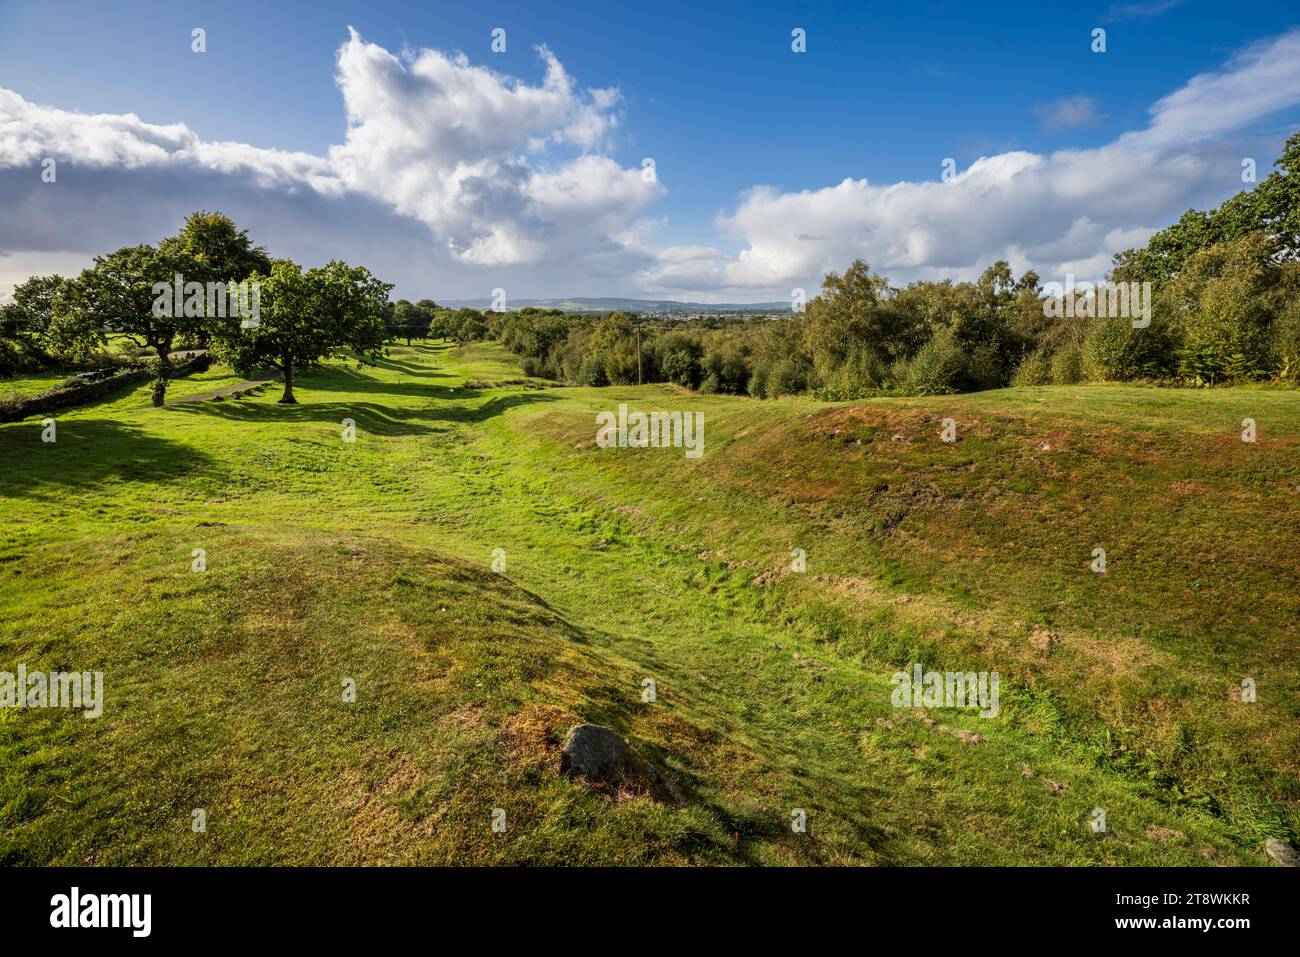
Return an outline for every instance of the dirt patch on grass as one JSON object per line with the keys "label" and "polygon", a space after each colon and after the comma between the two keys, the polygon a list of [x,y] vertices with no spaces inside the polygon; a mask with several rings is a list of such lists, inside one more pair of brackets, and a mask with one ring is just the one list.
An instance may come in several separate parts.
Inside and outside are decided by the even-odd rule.
{"label": "dirt patch on grass", "polygon": [[506,761],[515,766],[553,769],[558,771],[560,762],[560,749],[564,730],[572,725],[582,723],[583,719],[572,711],[558,706],[541,704],[528,704],[519,712],[503,720],[497,740]]}

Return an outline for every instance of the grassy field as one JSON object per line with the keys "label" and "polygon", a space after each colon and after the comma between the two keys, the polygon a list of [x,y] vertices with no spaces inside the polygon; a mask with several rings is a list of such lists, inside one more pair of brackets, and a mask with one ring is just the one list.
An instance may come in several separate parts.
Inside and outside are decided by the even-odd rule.
{"label": "grassy field", "polygon": [[56,370],[24,373],[8,379],[0,379],[0,400],[16,398],[30,398],[51,390],[73,376],[73,372]]}
{"label": "grassy field", "polygon": [[[203,372],[193,372],[170,380],[167,391],[167,401],[214,391],[245,381],[245,377],[237,374],[224,365],[215,363]],[[15,398],[31,398],[49,391],[75,377],[75,370],[61,370],[26,373],[10,379],[0,379],[0,400]],[[117,411],[151,403],[151,383],[145,383],[123,388],[95,406],[97,412]],[[43,416],[31,416],[33,422]]]}
{"label": "grassy field", "polygon": [[[1295,650],[1300,610],[1300,392],[1263,389],[1182,391],[1113,386],[1055,387],[848,404],[695,395],[665,386],[562,390],[527,380],[497,346],[415,345],[370,368],[340,361],[295,383],[300,406],[277,406],[278,385],[246,398],[147,409],[147,388],[58,416],[58,442],[43,445],[36,420],[0,427],[0,668],[103,670],[107,703],[98,721],[60,710],[0,710],[0,863],[260,863],[1265,864],[1264,837],[1297,838],[1300,685]],[[567,727],[584,719],[613,726],[675,782],[681,800],[597,788],[559,775],[559,744]],[[999,671],[1001,714],[893,709],[889,674],[914,662],[940,669]],[[703,410],[706,454],[696,462],[677,449],[597,449],[594,414],[622,402],[640,410]],[[217,369],[173,384],[197,394],[238,380]],[[958,442],[939,442],[942,418],[956,421]],[[1244,417],[1257,420],[1258,442],[1240,441]],[[1095,547],[1107,550],[1106,574],[1089,571]],[[1086,826],[1096,807],[1106,812],[1104,835]],[[1245,677],[1256,681],[1258,701],[1240,701]],[[806,552],[807,572],[791,571],[792,549]],[[807,811],[807,832],[790,828],[794,808]],[[356,422],[356,442],[342,442],[343,419]],[[194,549],[205,550],[206,572],[191,571]],[[494,549],[505,550],[505,572],[491,571]]]}

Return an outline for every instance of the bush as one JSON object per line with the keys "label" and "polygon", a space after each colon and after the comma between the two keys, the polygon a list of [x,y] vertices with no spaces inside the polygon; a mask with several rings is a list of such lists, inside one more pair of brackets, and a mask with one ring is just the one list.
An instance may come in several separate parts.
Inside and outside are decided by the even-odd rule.
{"label": "bush", "polygon": [[10,341],[0,338],[0,379],[12,378],[21,367],[22,355],[18,348]]}
{"label": "bush", "polygon": [[1044,351],[1038,350],[1025,356],[1018,365],[1011,379],[1011,384],[1018,387],[1047,385],[1052,381],[1051,359]]}
{"label": "bush", "polygon": [[766,386],[767,397],[774,398],[801,393],[807,389],[808,371],[793,359],[787,358],[776,362],[769,373]]}
{"label": "bush", "polygon": [[1071,342],[1065,344],[1051,356],[1050,365],[1050,381],[1054,384],[1074,384],[1083,381],[1082,358],[1082,344]]}
{"label": "bush", "polygon": [[1271,351],[1278,365],[1277,377],[1288,382],[1300,379],[1300,297],[1289,301],[1281,311],[1273,326]]}
{"label": "bush", "polygon": [[665,381],[678,385],[693,388],[699,383],[701,370],[699,364],[693,355],[686,351],[674,351],[666,354],[662,357],[659,370]]}
{"label": "bush", "polygon": [[974,391],[1001,387],[1007,383],[1006,367],[1001,346],[994,343],[982,343],[970,348],[965,358],[964,369],[954,385],[962,391]]}
{"label": "bush", "polygon": [[1125,381],[1141,378],[1156,378],[1171,374],[1175,359],[1173,341],[1166,324],[1157,317],[1153,317],[1150,325],[1144,328],[1133,328],[1131,319],[1124,317],[1094,319],[1084,342],[1082,358],[1082,373],[1088,381]]}
{"label": "bush", "polygon": [[1269,314],[1256,297],[1231,303],[1207,303],[1189,315],[1184,324],[1185,343],[1179,354],[1178,374],[1198,384],[1209,384],[1223,380],[1229,381],[1256,378],[1274,370],[1270,357]]}
{"label": "bush", "polygon": [[932,395],[952,393],[965,369],[966,357],[949,329],[940,329],[923,345],[913,357],[900,365],[900,384],[904,390],[917,395]]}
{"label": "bush", "polygon": [[699,389],[705,391],[705,383],[709,384],[708,391],[738,394],[747,393],[751,370],[751,361],[748,343],[742,342],[731,342],[719,343],[715,340],[705,351],[701,359],[701,371],[705,378]]}
{"label": "bush", "polygon": [[817,392],[817,396],[834,401],[850,400],[863,397],[870,394],[887,380],[887,367],[875,353],[857,349],[850,352],[843,363],[827,375]]}
{"label": "bush", "polygon": [[609,384],[605,372],[604,356],[593,353],[583,356],[577,372],[576,379],[579,385],[600,387]]}
{"label": "bush", "polygon": [[602,359],[607,384],[618,385],[635,384],[638,379],[638,359],[634,340],[624,339],[615,342]]}
{"label": "bush", "polygon": [[1253,233],[1200,250],[1190,257],[1168,293],[1171,314],[1177,317],[1181,342],[1178,370],[1183,377],[1198,384],[1256,378],[1271,373],[1281,363],[1272,349],[1274,338],[1271,328],[1277,306],[1275,294],[1283,275],[1273,260],[1274,246],[1262,233]]}
{"label": "bush", "polygon": [[488,327],[482,322],[474,319],[470,319],[461,323],[456,330],[457,338],[463,342],[482,341],[488,337]]}
{"label": "bush", "polygon": [[748,386],[750,394],[759,398],[778,398],[782,396],[801,393],[807,390],[810,371],[805,363],[789,357],[760,360],[749,380]]}

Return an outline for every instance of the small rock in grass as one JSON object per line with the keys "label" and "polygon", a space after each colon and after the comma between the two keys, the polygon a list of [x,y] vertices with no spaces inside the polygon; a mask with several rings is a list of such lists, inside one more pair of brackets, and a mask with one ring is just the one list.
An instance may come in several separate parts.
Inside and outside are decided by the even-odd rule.
{"label": "small rock in grass", "polygon": [[570,729],[563,743],[561,755],[561,772],[568,775],[581,775],[601,789],[607,790],[612,785],[618,795],[648,794],[656,800],[678,807],[685,805],[685,796],[675,782],[642,758],[611,728],[593,724],[579,724]]}
{"label": "small rock in grass", "polygon": [[1300,851],[1291,845],[1276,838],[1269,838],[1265,844],[1265,850],[1270,859],[1281,866],[1290,867],[1300,866]]}
{"label": "small rock in grass", "polygon": [[570,729],[563,744],[561,759],[561,772],[580,774],[593,780],[610,781],[621,775],[632,759],[631,749],[621,737],[610,728],[592,724],[580,724]]}

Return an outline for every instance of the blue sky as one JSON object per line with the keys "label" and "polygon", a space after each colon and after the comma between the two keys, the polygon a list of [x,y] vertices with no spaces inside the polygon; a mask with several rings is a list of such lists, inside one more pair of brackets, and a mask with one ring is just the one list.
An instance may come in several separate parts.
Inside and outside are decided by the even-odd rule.
{"label": "blue sky", "polygon": [[[4,3],[0,8],[0,88],[14,95],[0,105],[0,198],[19,215],[0,218],[0,285],[42,268],[72,271],[100,246],[157,240],[189,207],[227,208],[274,252],[309,261],[334,254],[364,263],[411,296],[469,297],[502,285],[515,296],[637,294],[712,299],[776,299],[861,255],[899,282],[934,275],[964,276],[997,257],[1053,275],[1073,267],[1096,272],[1117,245],[1138,241],[1191,205],[1218,201],[1240,188],[1239,160],[1257,156],[1262,177],[1285,136],[1300,127],[1300,91],[1285,40],[1300,22],[1296,2],[970,3],[369,3]],[[523,130],[531,99],[495,111],[511,89],[544,90],[548,68],[538,46],[549,49],[568,83],[541,95],[545,123]],[[1180,90],[1192,102],[1177,116],[1220,116],[1208,129],[1193,120],[1131,145],[1125,137],[1153,128],[1153,106]],[[74,127],[88,114],[135,117],[148,128],[97,129],[94,149]],[[944,195],[887,187],[937,181],[945,156],[970,176]],[[45,155],[62,163],[56,185],[29,175]],[[336,189],[316,160],[349,164],[345,187]],[[156,130],[177,123],[194,142],[226,145],[203,151]],[[635,183],[645,156],[656,163],[653,189]],[[350,137],[344,85],[365,135]],[[341,82],[339,53],[351,41],[354,67]],[[807,53],[789,49],[794,26],[807,30]],[[506,53],[491,53],[491,29],[506,29]],[[191,52],[192,28],[206,29],[207,52]],[[1089,49],[1094,27],[1107,30],[1104,55]],[[458,134],[472,111],[478,124],[467,145]],[[424,49],[443,58],[412,69]]]}

